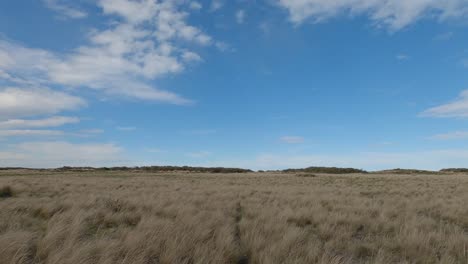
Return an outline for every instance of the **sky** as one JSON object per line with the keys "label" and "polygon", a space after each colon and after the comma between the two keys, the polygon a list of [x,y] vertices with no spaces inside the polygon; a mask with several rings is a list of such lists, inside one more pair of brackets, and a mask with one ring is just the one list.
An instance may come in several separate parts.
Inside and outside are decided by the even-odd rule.
{"label": "sky", "polygon": [[450,167],[468,167],[468,0],[229,0],[0,0],[0,166],[44,168],[67,166],[121,166],[178,165],[240,167],[258,170],[326,166],[351,167],[372,170],[395,168],[439,169]]}

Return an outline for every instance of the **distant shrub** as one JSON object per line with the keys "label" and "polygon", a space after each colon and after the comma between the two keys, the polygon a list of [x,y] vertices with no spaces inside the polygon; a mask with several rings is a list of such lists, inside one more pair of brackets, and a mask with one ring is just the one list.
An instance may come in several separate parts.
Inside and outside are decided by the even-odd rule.
{"label": "distant shrub", "polygon": [[0,198],[8,198],[13,196],[14,195],[13,190],[10,186],[5,186],[0,188]]}
{"label": "distant shrub", "polygon": [[396,168],[398,169],[384,170],[375,172],[375,173],[379,173],[396,174],[436,174],[439,172],[426,170],[410,169],[404,169]]}
{"label": "distant shrub", "polygon": [[70,167],[65,167],[59,168],[55,170],[62,171],[131,171],[136,172],[140,171],[145,172],[173,172],[178,171],[189,172],[212,173],[243,173],[252,172],[252,170],[237,168],[212,167],[196,167],[182,166],[183,167],[176,166],[154,166],[132,167],[103,167],[99,168],[85,167]]}
{"label": "distant shrub", "polygon": [[315,174],[307,173],[300,173],[296,174],[297,177],[301,177],[310,178],[316,177],[316,176]]}
{"label": "distant shrub", "polygon": [[468,168],[448,168],[440,170],[440,172],[447,173],[468,173]]}
{"label": "distant shrub", "polygon": [[315,173],[336,174],[340,174],[361,173],[367,173],[367,171],[359,169],[351,168],[347,168],[327,167],[307,167],[309,168],[297,169],[287,169],[282,171],[287,173],[292,172],[299,173],[297,172]]}

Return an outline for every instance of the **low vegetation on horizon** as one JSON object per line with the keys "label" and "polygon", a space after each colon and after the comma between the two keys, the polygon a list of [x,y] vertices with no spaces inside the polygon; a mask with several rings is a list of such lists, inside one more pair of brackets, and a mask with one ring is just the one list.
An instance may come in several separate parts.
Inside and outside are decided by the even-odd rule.
{"label": "low vegetation on horizon", "polygon": [[[63,166],[63,167],[52,169],[35,169],[16,167],[0,167],[0,171],[11,170],[21,170],[44,171],[59,171],[63,172],[72,171],[76,172],[85,171],[119,171],[142,172],[176,172],[199,173],[250,173],[255,171],[249,169],[222,167],[204,167],[182,166],[154,166],[128,167],[124,166],[116,167],[81,167]],[[305,168],[263,171],[263,169],[257,172],[305,173],[339,174],[369,173],[390,174],[436,174],[459,173],[468,173],[468,168],[448,168],[437,171],[414,169],[391,169],[376,171],[367,171],[362,169],[333,167],[322,167],[314,166]]]}
{"label": "low vegetation on horizon", "polygon": [[252,264],[299,263],[341,264],[356,263],[457,263],[468,264],[468,209],[465,205],[468,200],[468,176],[451,172],[442,177],[431,174],[371,174],[367,173],[343,175],[313,174],[308,172],[223,174],[175,172],[146,172],[102,170],[79,171],[67,170],[2,170],[0,176],[0,264],[85,264],[89,263],[108,264],[192,263],[196,264],[217,263],[248,263]]}

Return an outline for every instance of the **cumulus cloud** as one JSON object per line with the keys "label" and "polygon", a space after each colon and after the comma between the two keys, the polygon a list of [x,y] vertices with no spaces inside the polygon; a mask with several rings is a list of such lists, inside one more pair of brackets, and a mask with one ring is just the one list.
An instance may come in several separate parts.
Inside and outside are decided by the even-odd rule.
{"label": "cumulus cloud", "polygon": [[376,24],[384,26],[393,31],[399,30],[415,22],[424,18],[434,18],[440,21],[455,18],[463,17],[468,15],[468,2],[464,0],[420,0],[416,1],[400,0],[277,0],[277,4],[286,9],[289,13],[290,19],[293,23],[300,24],[307,20],[317,23],[344,14],[352,16],[357,15],[365,15]]}
{"label": "cumulus cloud", "polygon": [[303,137],[295,136],[283,136],[285,137],[281,137],[280,140],[285,143],[292,144],[297,144],[305,142]]}
{"label": "cumulus cloud", "polygon": [[90,143],[84,144],[80,144],[63,141],[41,141],[39,142],[26,142],[14,145],[0,152],[0,157],[2,160],[2,166],[34,167],[41,168],[69,166],[101,166],[121,164],[122,155],[123,149],[115,144]]}
{"label": "cumulus cloud", "polygon": [[154,87],[153,81],[168,75],[178,74],[184,71],[188,63],[195,61],[201,61],[201,56],[186,47],[190,44],[205,46],[212,45],[213,41],[211,37],[198,28],[187,23],[188,13],[183,11],[184,7],[188,8],[186,1],[108,0],[100,0],[96,2],[106,17],[114,21],[107,29],[90,31],[87,44],[78,47],[69,53],[61,54],[39,49],[30,48],[18,43],[14,43],[0,38],[0,80],[25,86],[40,84],[44,86],[58,85],[64,87],[84,87],[103,91],[108,94],[179,104],[191,103],[191,101],[177,94]]}
{"label": "cumulus cloud", "polygon": [[73,110],[85,106],[86,102],[82,99],[62,92],[44,88],[25,89],[19,88],[11,87],[9,88],[0,89],[0,119],[4,119],[28,116],[42,115],[47,114],[54,114],[66,110]]}
{"label": "cumulus cloud", "polygon": [[432,117],[453,117],[464,118],[468,117],[468,90],[463,90],[465,91],[461,92],[458,98],[451,102],[444,104],[428,109],[421,113],[421,116]]}

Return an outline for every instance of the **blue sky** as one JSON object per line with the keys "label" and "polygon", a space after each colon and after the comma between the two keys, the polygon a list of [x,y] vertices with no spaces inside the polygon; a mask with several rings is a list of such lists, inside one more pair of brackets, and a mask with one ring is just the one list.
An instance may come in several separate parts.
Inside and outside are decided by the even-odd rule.
{"label": "blue sky", "polygon": [[9,0],[0,2],[0,166],[47,167],[63,166],[168,165],[230,166],[257,169],[271,169],[312,166],[342,166],[368,169],[405,168],[438,169],[446,167],[468,167],[468,2],[464,0],[264,0],[210,1],[166,0]]}

